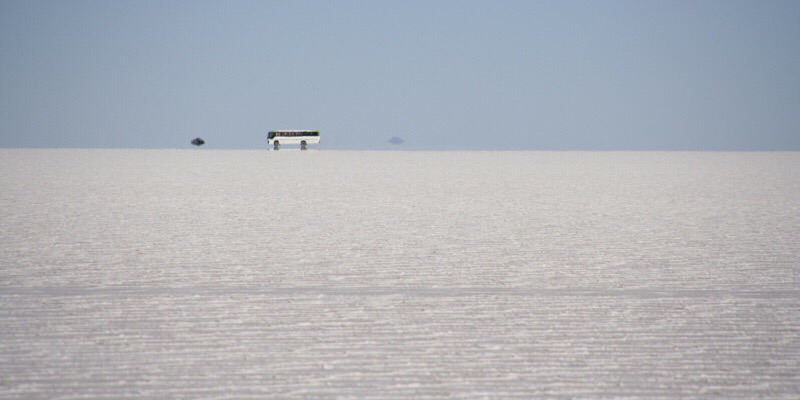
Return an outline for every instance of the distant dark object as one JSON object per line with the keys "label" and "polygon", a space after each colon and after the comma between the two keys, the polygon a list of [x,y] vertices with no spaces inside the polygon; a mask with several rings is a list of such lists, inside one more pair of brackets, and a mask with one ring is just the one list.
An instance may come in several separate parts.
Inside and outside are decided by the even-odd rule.
{"label": "distant dark object", "polygon": [[392,138],[388,140],[389,143],[397,145],[404,143],[404,141],[402,138],[396,137],[392,137]]}
{"label": "distant dark object", "polygon": [[199,137],[194,139],[191,142],[191,144],[196,146],[200,146],[206,143],[205,142],[205,141]]}

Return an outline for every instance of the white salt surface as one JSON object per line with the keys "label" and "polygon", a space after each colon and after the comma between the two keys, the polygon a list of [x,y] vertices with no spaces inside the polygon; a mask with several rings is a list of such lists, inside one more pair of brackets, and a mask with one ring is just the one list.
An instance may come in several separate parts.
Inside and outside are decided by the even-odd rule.
{"label": "white salt surface", "polygon": [[800,398],[800,153],[676,153],[215,151],[199,150],[0,150],[0,399],[140,398],[616,398]]}

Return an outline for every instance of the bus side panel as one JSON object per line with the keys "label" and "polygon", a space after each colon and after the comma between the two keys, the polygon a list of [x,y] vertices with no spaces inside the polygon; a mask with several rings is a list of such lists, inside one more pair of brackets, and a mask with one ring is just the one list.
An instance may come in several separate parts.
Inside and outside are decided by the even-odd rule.
{"label": "bus side panel", "polygon": [[299,145],[303,141],[305,140],[307,144],[320,144],[320,137],[318,136],[316,137],[277,137],[273,139],[268,139],[268,144],[273,146],[274,141],[277,140],[282,144],[295,144]]}

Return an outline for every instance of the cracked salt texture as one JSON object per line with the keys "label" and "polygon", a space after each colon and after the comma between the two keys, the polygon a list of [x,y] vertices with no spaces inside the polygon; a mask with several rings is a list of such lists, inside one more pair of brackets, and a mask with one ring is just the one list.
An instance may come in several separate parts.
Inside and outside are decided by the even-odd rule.
{"label": "cracked salt texture", "polygon": [[383,152],[306,151],[54,150],[0,150],[0,398],[442,398],[799,398],[800,385],[800,153]]}

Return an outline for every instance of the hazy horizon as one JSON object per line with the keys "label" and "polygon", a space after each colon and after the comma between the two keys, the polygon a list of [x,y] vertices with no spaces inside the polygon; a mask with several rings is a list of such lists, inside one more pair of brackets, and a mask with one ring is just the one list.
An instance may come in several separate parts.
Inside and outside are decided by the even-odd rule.
{"label": "hazy horizon", "polygon": [[[206,139],[206,149],[266,149],[266,132],[273,129],[319,129],[324,137],[320,149],[503,150],[607,150],[800,151],[800,1],[553,2],[508,1],[294,2],[239,1],[31,2],[0,0],[0,148],[187,148],[194,137]],[[391,137],[403,138],[402,145],[388,143]]]}

